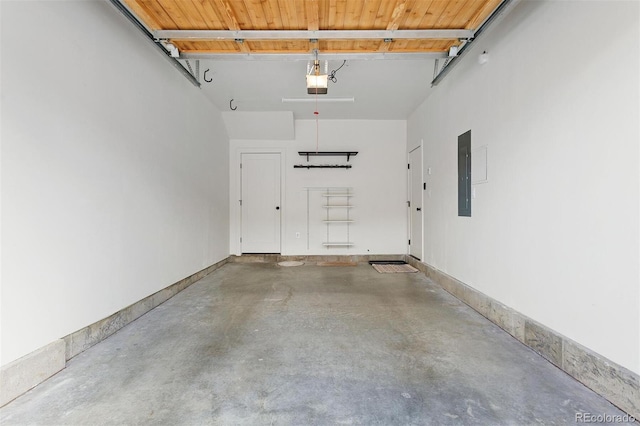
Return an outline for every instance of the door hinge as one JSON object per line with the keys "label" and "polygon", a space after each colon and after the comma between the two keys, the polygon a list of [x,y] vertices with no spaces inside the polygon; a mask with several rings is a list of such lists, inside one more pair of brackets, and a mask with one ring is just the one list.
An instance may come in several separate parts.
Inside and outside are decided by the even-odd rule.
{"label": "door hinge", "polygon": [[423,183],[423,190],[426,190],[426,183],[427,182]]}
{"label": "door hinge", "polygon": [[408,169],[410,169],[410,164],[408,164]]}
{"label": "door hinge", "polygon": [[241,207],[242,205],[242,200],[239,200],[239,203]]}
{"label": "door hinge", "polygon": [[407,201],[407,205],[410,209],[411,206],[410,201]]}
{"label": "door hinge", "polygon": [[242,163],[240,163],[240,169],[242,169]]}
{"label": "door hinge", "polygon": [[242,237],[240,237],[240,241],[242,244]]}
{"label": "door hinge", "polygon": [[408,243],[409,246],[411,244],[411,240],[409,238]]}

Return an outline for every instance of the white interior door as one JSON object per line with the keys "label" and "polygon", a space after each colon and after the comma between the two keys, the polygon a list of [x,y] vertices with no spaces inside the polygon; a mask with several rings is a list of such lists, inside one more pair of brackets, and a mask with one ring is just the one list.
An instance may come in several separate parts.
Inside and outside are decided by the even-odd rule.
{"label": "white interior door", "polygon": [[409,254],[418,259],[422,259],[423,216],[422,207],[423,202],[422,197],[423,191],[422,148],[418,147],[409,153],[409,219],[410,223],[409,250]]}
{"label": "white interior door", "polygon": [[281,253],[281,193],[281,184],[280,153],[241,153],[241,243],[242,253]]}

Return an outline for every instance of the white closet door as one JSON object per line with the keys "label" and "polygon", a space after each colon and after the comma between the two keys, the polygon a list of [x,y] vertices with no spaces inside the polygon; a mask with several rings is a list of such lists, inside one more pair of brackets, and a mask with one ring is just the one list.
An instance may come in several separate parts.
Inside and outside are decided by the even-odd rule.
{"label": "white closet door", "polygon": [[409,178],[410,186],[409,190],[410,202],[410,210],[409,214],[410,226],[410,247],[409,254],[418,259],[422,260],[423,234],[422,192],[423,193],[422,149],[419,147],[410,152],[409,157]]}
{"label": "white closet door", "polygon": [[280,253],[281,249],[281,192],[280,179],[281,181],[280,153],[242,153],[241,157],[242,171],[241,175],[242,185],[242,222],[241,245],[243,253]]}

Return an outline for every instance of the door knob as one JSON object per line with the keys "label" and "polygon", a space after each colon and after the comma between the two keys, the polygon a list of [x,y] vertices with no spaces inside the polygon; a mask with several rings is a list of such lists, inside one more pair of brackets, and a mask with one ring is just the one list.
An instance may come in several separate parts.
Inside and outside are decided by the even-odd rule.
{"label": "door knob", "polygon": [[281,208],[278,206],[276,206],[276,210],[279,210]]}
{"label": "door knob", "polygon": [[421,208],[419,207],[416,208],[417,211],[421,211]]}

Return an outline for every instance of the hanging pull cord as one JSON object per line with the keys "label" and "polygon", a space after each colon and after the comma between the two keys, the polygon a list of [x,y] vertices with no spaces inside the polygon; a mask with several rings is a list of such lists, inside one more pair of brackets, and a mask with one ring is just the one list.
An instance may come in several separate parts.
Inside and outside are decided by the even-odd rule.
{"label": "hanging pull cord", "polygon": [[[316,120],[316,153],[318,153],[319,149],[319,122],[318,99],[318,89],[316,86],[315,95],[315,109],[314,113]],[[317,58],[317,51],[316,53],[316,59],[314,63],[315,72],[316,78],[316,82],[319,75],[319,62]]]}

